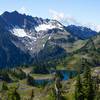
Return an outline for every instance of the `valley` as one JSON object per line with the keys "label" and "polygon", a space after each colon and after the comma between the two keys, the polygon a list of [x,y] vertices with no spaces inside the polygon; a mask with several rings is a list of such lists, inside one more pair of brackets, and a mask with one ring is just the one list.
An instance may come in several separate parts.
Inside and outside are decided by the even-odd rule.
{"label": "valley", "polygon": [[3,100],[100,100],[100,32],[97,32],[89,28],[81,26],[72,25],[66,26],[60,23],[59,21],[51,19],[45,19],[37,17],[33,17],[25,14],[20,14],[18,11],[8,12],[7,11],[0,15],[0,99]]}

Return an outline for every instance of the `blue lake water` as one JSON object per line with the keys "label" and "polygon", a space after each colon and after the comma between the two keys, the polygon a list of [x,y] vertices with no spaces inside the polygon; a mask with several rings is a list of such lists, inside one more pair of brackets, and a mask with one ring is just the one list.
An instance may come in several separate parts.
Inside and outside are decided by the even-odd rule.
{"label": "blue lake water", "polygon": [[[77,75],[77,72],[73,71],[62,70],[58,70],[59,73],[60,71],[60,74],[64,77],[62,79],[63,81],[68,80],[68,79]],[[50,83],[54,81],[51,79],[38,79],[40,80],[35,80],[36,85],[37,84],[39,84],[42,85],[40,84]],[[55,71],[50,72],[53,74]]]}

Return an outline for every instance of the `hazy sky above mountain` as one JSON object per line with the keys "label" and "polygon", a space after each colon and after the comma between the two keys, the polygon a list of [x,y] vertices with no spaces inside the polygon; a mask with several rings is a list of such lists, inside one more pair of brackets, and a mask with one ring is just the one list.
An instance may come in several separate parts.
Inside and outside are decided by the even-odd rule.
{"label": "hazy sky above mountain", "polygon": [[95,28],[97,29],[95,30],[100,30],[100,12],[99,14],[100,8],[100,0],[1,0],[0,3],[0,14],[1,14],[5,11],[12,11],[16,10],[20,12],[21,13],[25,13],[30,15],[35,16],[46,18],[50,18],[57,19],[59,21],[63,22],[65,24],[70,24],[68,23],[74,24],[78,24],[78,25],[80,24]]}

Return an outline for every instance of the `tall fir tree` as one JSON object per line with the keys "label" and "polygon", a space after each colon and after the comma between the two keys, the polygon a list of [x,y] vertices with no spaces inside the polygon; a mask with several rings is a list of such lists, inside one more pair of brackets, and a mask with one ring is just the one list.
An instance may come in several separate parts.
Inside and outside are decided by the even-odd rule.
{"label": "tall fir tree", "polygon": [[4,82],[2,84],[2,91],[7,90],[8,90],[7,84],[8,83]]}
{"label": "tall fir tree", "polygon": [[29,75],[27,77],[27,84],[33,86],[35,85],[35,81],[33,77]]}
{"label": "tall fir tree", "polygon": [[75,91],[75,100],[84,100],[84,98],[82,88],[82,83],[81,79],[80,74],[78,74],[76,82]]}
{"label": "tall fir tree", "polygon": [[100,95],[99,82],[99,76],[98,74],[95,78],[94,83],[95,94],[95,98],[96,100],[100,100]]}
{"label": "tall fir tree", "polygon": [[82,85],[84,97],[86,100],[94,100],[94,94],[95,94],[94,90],[93,83],[91,75],[91,70],[86,60],[85,65],[85,69],[83,74],[83,78]]}
{"label": "tall fir tree", "polygon": [[34,96],[34,90],[32,89],[30,100],[33,100]]}

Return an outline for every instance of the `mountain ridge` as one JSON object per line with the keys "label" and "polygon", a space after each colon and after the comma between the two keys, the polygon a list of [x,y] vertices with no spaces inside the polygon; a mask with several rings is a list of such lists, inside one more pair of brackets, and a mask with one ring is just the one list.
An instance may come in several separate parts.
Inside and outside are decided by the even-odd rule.
{"label": "mountain ridge", "polygon": [[[66,53],[66,54],[74,50],[75,46],[82,45],[78,42],[82,41],[80,42],[84,43],[85,39],[86,40],[97,34],[97,32],[93,31],[92,30],[85,27],[83,27],[74,26],[69,29],[70,26],[67,27],[63,25],[59,22],[55,20],[49,19],[44,19],[36,17],[29,16],[24,14],[20,14],[16,11],[10,13],[8,12],[4,12],[0,17],[0,36],[2,39],[0,45],[1,43],[1,48],[3,48],[3,50],[4,53],[1,52],[1,58],[3,63],[1,64],[0,65],[1,66],[3,67],[8,66],[17,66],[25,64],[34,64],[34,60],[36,59],[36,55],[39,54],[40,58],[43,57],[44,58],[41,53],[42,52],[44,52],[44,55],[47,54],[46,52],[48,52],[48,59],[49,58],[51,59],[50,55],[51,55],[55,52],[59,52],[57,51],[62,50],[62,56],[60,56],[62,58],[64,57],[65,51]],[[50,52],[48,50],[50,49],[45,49],[45,47],[47,48],[50,46],[50,48],[52,48]],[[55,53],[52,58],[53,59],[55,59],[57,55]],[[21,58],[22,63],[17,60]],[[6,58],[2,59],[4,55],[2,54],[5,54],[5,57]],[[11,59],[15,60],[13,64]],[[6,40],[6,46],[3,45],[5,44],[5,43]],[[86,30],[87,34],[85,34],[85,32]],[[84,29],[82,31],[81,27],[82,28]],[[70,31],[70,29],[72,30],[74,31]],[[14,59],[18,57],[18,59]],[[5,59],[6,62],[4,62],[4,60]],[[78,47],[81,48],[81,46]],[[4,46],[5,48],[7,49],[4,49]],[[85,37],[84,34],[86,35]],[[75,35],[74,33],[75,31]],[[15,53],[16,51],[16,55]],[[59,58],[59,54],[58,56]],[[11,46],[12,45],[14,46]],[[54,50],[56,51],[53,51]]]}

